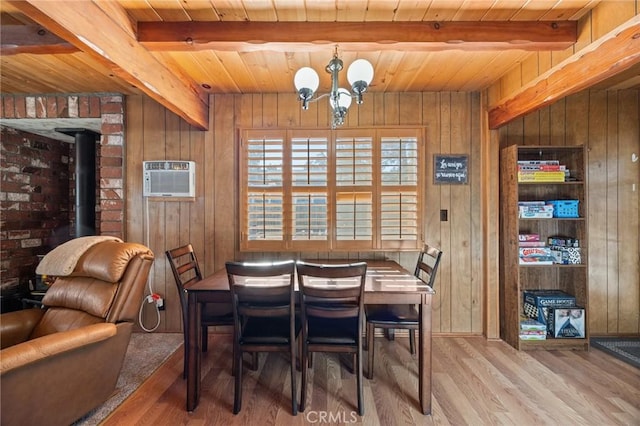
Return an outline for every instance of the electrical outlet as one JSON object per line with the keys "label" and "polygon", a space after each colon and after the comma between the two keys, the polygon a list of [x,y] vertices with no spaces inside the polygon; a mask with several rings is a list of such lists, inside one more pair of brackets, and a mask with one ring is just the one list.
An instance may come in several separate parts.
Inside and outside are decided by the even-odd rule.
{"label": "electrical outlet", "polygon": [[155,303],[156,306],[158,310],[165,310],[165,307],[164,300],[161,295],[157,294],[158,293],[154,293],[152,294],[147,296],[146,299],[148,303]]}

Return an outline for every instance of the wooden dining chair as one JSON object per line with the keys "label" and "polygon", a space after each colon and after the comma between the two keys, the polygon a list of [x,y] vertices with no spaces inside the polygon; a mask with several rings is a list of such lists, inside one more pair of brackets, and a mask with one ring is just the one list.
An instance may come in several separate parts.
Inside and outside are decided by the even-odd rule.
{"label": "wooden dining chair", "polygon": [[362,338],[364,313],[363,298],[367,266],[366,262],[326,265],[314,264],[299,261],[296,265],[300,295],[300,312],[302,323],[302,354],[301,358],[302,376],[300,410],[304,412],[306,399],[308,361],[312,352],[341,352],[355,355],[355,372],[357,380],[357,402],[359,416],[364,415],[363,393]]}
{"label": "wooden dining chair", "polygon": [[[368,350],[368,361],[367,378],[372,380],[374,367],[374,346],[375,328],[381,328],[386,330],[407,329],[409,333],[410,350],[411,354],[415,354],[415,331],[419,329],[420,321],[419,323],[420,314],[417,305],[397,304],[375,304],[370,305],[366,305],[365,309],[367,328],[367,341],[366,346]],[[428,285],[433,288],[438,268],[442,255],[442,251],[432,246],[425,244],[422,251],[419,253],[415,270],[414,275]]]}
{"label": "wooden dining chair", "polygon": [[292,414],[297,415],[298,410],[296,392],[296,362],[297,358],[296,339],[300,329],[300,323],[296,318],[295,275],[295,262],[292,260],[272,263],[257,263],[227,262],[226,267],[232,298],[234,321],[234,368],[235,384],[233,413],[239,413],[242,401],[242,374],[243,370],[242,353],[249,352],[255,354],[261,352],[288,352],[290,357],[291,393]]}
{"label": "wooden dining chair", "polygon": [[[187,343],[187,303],[187,294],[184,287],[189,284],[202,280],[203,276],[193,248],[191,244],[187,244],[173,249],[167,250],[165,253],[171,268],[178,291],[182,313],[183,322],[184,350],[184,359],[183,378],[186,378],[188,354],[189,349]],[[233,312],[230,300],[229,303],[208,303],[203,306],[201,312],[201,335],[200,335],[202,351],[205,352],[208,350],[208,326],[233,326]]]}

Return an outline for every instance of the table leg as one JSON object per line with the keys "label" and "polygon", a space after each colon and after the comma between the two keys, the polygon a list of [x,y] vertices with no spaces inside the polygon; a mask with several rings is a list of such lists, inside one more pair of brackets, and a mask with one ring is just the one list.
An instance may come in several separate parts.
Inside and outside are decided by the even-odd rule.
{"label": "table leg", "polygon": [[419,390],[421,410],[424,415],[431,415],[431,376],[432,366],[431,311],[431,295],[424,296],[419,308],[420,312],[419,353]]}
{"label": "table leg", "polygon": [[199,402],[200,392],[201,349],[200,335],[201,319],[200,311],[201,307],[197,299],[197,294],[191,291],[188,295],[188,321],[186,325],[187,329],[186,355],[187,359],[187,396],[186,409],[190,412],[196,409]]}

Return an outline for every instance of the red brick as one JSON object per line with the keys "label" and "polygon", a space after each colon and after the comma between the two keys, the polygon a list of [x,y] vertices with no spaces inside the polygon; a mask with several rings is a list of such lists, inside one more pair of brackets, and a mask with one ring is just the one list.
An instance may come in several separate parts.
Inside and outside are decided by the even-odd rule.
{"label": "red brick", "polygon": [[101,212],[101,220],[104,221],[123,221],[124,217],[124,215],[123,211],[117,210],[107,210],[109,211],[105,211]]}
{"label": "red brick", "polygon": [[119,145],[102,145],[100,149],[100,153],[101,157],[105,158],[108,157],[115,157],[122,158],[123,156],[123,147]]}
{"label": "red brick", "polygon": [[5,95],[2,97],[3,109],[3,118],[15,118],[14,96],[9,96]]}
{"label": "red brick", "polygon": [[123,228],[123,222],[121,221],[103,221],[100,228],[102,233],[115,232],[122,232]]}
{"label": "red brick", "polygon": [[101,111],[102,114],[109,114],[118,113],[122,114],[123,112],[123,103],[107,102],[102,104]]}
{"label": "red brick", "polygon": [[83,118],[90,117],[89,108],[89,100],[88,96],[78,96],[78,113],[80,118]]}
{"label": "red brick", "polygon": [[116,156],[118,157],[105,156],[101,158],[101,167],[117,167],[122,168],[123,162],[123,161],[122,157]]}
{"label": "red brick", "polygon": [[58,96],[57,99],[57,115],[55,115],[59,118],[68,118],[69,114],[68,108],[67,97],[63,96]]}
{"label": "red brick", "polygon": [[8,193],[22,193],[24,184],[20,183],[12,182],[4,182],[2,185],[2,191]]}
{"label": "red brick", "polygon": [[15,138],[11,137],[11,131],[7,128],[3,128],[2,134],[2,138],[3,146],[5,153],[9,153],[19,154],[21,144]]}
{"label": "red brick", "polygon": [[31,197],[31,201],[35,203],[43,203],[47,201],[49,197],[46,195],[39,193],[33,193]]}
{"label": "red brick", "polygon": [[115,124],[111,123],[103,123],[101,127],[101,132],[103,135],[114,134],[123,134],[124,132],[124,128],[123,124],[119,123]]}
{"label": "red brick", "polygon": [[27,117],[26,106],[26,98],[23,96],[17,96],[14,100],[14,117],[19,118],[25,118]]}
{"label": "red brick", "polygon": [[46,98],[47,116],[47,117],[52,118],[57,118],[58,116],[57,105],[57,101],[55,96],[49,96]]}
{"label": "red brick", "polygon": [[91,96],[89,99],[89,116],[93,118],[99,118],[102,114],[101,110],[101,106],[100,97],[95,96]]}
{"label": "red brick", "polygon": [[123,176],[123,172],[122,168],[116,167],[105,167],[103,166],[100,171],[100,174],[102,178],[122,178]]}
{"label": "red brick", "polygon": [[20,248],[20,244],[19,240],[15,240],[3,239],[0,243],[0,247],[4,250],[15,250]]}
{"label": "red brick", "polygon": [[[10,254],[7,256],[2,256],[3,259],[10,259],[13,252],[20,249],[20,240],[2,240],[2,250]],[[6,277],[5,274],[2,274],[2,281],[3,283]],[[15,271],[13,276],[16,276]]]}
{"label": "red brick", "polygon": [[[6,210],[4,204],[5,203],[0,204],[2,208],[2,221],[7,222],[17,222],[21,220],[24,214],[25,213],[19,210]],[[11,229],[8,226],[3,226],[3,230]]]}
{"label": "red brick", "polygon": [[104,200],[100,200],[100,205],[101,211],[118,210],[124,210],[124,201],[120,199],[110,199],[106,200],[102,199]]}

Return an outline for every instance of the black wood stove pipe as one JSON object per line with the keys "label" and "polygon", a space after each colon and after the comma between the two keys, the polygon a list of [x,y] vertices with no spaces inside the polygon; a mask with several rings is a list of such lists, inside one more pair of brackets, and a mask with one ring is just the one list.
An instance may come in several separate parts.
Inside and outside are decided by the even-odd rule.
{"label": "black wood stove pipe", "polygon": [[56,131],[75,137],[75,237],[87,236],[96,234],[96,217],[95,213],[96,209],[96,141],[99,140],[100,134],[88,129],[80,128],[55,128]]}

